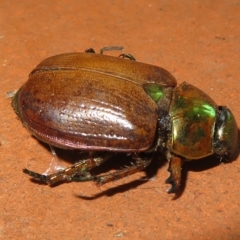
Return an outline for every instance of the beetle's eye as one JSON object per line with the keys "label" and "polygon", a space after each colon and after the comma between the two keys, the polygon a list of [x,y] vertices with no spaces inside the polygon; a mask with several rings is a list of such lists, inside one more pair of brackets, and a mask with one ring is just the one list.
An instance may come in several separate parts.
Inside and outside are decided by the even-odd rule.
{"label": "beetle's eye", "polygon": [[227,143],[223,141],[219,141],[221,142],[217,142],[214,146],[214,150],[215,154],[222,156],[223,155],[227,153],[228,151],[227,147]]}
{"label": "beetle's eye", "polygon": [[238,129],[235,118],[234,117],[232,113],[228,108],[223,106],[219,106],[217,111],[217,115],[215,127],[214,140],[213,147],[214,145],[214,152],[218,155],[223,156],[221,155],[226,155],[230,159],[234,158],[238,151]]}

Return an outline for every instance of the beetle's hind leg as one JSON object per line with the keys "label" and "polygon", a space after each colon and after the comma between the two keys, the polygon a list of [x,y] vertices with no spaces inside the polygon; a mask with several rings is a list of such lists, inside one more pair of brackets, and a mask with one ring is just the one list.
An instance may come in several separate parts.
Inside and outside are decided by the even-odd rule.
{"label": "beetle's hind leg", "polygon": [[27,169],[23,169],[23,172],[29,175],[35,179],[46,183],[50,185],[53,185],[59,182],[64,181],[86,181],[95,180],[95,177],[90,174],[89,170],[90,170],[95,167],[100,165],[104,162],[108,160],[112,155],[111,153],[105,153],[99,157],[91,157],[87,159],[83,160],[80,161],[68,167],[51,174],[47,175],[34,172]]}
{"label": "beetle's hind leg", "polygon": [[135,158],[135,164],[133,164],[133,165],[120,170],[116,171],[112,173],[96,176],[94,180],[100,185],[104,184],[108,182],[117,180],[128,176],[138,172],[142,170],[148,166],[152,160],[152,156],[151,158],[137,158],[139,157]]}

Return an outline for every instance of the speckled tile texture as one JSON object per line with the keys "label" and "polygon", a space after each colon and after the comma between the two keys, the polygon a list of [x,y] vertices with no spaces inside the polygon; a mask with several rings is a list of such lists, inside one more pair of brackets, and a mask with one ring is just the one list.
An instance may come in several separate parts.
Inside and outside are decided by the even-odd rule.
{"label": "speckled tile texture", "polygon": [[[47,1],[13,0],[0,2],[0,92],[0,213],[0,239],[66,239],[75,240],[129,239],[148,240],[171,239],[187,240],[198,239],[213,240],[240,239],[240,158],[228,164],[212,164],[213,158],[185,165],[181,197],[175,199],[165,191],[170,187],[164,181],[169,175],[166,162],[163,158],[149,167],[149,171],[155,172],[154,177],[147,181],[140,180],[147,174],[143,171],[120,180],[98,187],[94,182],[76,183],[66,183],[52,188],[43,184],[38,184],[22,173],[22,168],[27,167],[42,173],[48,166],[52,158],[49,148],[32,137],[17,118],[6,95],[7,92],[18,89],[27,79],[30,72],[41,60],[53,55],[68,52],[83,51],[90,47],[98,50],[103,46],[120,45],[125,47],[125,52],[130,53],[139,61],[160,66],[171,72],[177,79],[179,83],[186,81],[198,87],[208,94],[220,105],[227,105],[233,112],[240,127],[240,107],[239,103],[240,89],[240,69],[239,65],[240,47],[240,2],[223,0],[201,1],[174,0],[130,1],[99,1],[57,0]],[[59,156],[66,165],[78,160],[74,154],[65,152]],[[113,51],[113,55],[120,54]]]}

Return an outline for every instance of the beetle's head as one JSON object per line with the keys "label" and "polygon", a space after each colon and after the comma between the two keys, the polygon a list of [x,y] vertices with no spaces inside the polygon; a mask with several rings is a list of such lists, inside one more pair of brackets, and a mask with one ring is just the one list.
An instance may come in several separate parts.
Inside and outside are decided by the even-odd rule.
{"label": "beetle's head", "polygon": [[232,113],[227,107],[223,106],[219,106],[217,110],[217,115],[215,127],[214,138],[214,153],[216,154],[225,160],[230,160],[234,159],[237,155],[239,151],[238,142],[238,129],[236,121]]}

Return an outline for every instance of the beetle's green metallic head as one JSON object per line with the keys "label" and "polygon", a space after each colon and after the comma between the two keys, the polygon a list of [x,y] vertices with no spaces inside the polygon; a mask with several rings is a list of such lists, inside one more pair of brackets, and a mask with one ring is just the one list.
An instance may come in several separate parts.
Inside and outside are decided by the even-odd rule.
{"label": "beetle's green metallic head", "polygon": [[219,106],[217,110],[217,116],[215,128],[214,141],[214,153],[226,159],[231,160],[237,156],[239,150],[238,147],[238,129],[236,121],[232,113],[227,107],[223,106]]}

